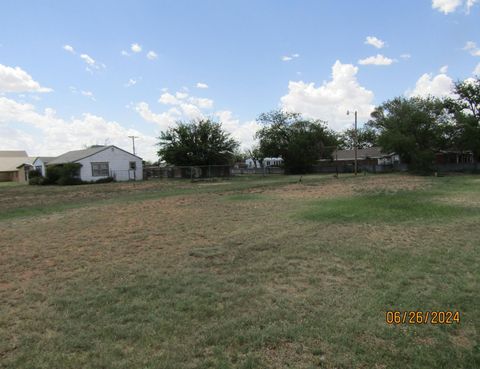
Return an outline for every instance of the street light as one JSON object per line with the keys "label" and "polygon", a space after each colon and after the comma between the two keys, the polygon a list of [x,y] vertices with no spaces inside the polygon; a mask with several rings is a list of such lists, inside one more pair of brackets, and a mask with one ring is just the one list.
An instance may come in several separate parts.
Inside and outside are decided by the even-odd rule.
{"label": "street light", "polygon": [[[354,129],[354,173],[356,177],[357,175],[357,110],[355,110],[354,113],[355,120]],[[347,111],[347,115],[349,115],[351,111]]]}

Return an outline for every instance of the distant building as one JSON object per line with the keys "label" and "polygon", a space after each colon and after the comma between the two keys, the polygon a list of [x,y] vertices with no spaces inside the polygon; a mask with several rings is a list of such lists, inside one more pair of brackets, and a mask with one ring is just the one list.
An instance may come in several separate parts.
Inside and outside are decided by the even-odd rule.
{"label": "distant building", "polygon": [[0,151],[0,182],[12,181],[13,182],[25,183],[28,182],[29,176],[29,172],[32,168],[31,163],[32,165],[33,158],[29,157],[26,151]]}
{"label": "distant building", "polygon": [[[364,165],[391,165],[400,163],[400,158],[398,154],[392,153],[384,153],[380,147],[369,147],[371,148],[357,149],[357,163],[359,166]],[[355,160],[355,150],[351,149],[352,150],[335,150],[332,154],[332,159],[321,159],[320,161],[326,162],[327,161],[333,161],[343,165],[354,164]]]}
{"label": "distant building", "polygon": [[143,162],[141,158],[113,145],[107,146],[96,145],[84,150],[71,151],[57,157],[47,163],[47,167],[54,165],[60,165],[68,163],[77,163],[82,165],[77,176],[83,181],[95,181],[102,178],[111,177],[118,181],[135,180],[143,180]]}
{"label": "distant building", "polygon": [[54,157],[36,157],[32,164],[33,168],[33,170],[35,170],[41,174],[44,178],[46,175],[46,165],[50,162],[56,158]]}
{"label": "distant building", "polygon": [[263,158],[263,160],[262,161],[251,158],[246,159],[245,162],[247,168],[258,168],[265,167],[279,167],[283,165],[283,159],[280,157],[266,157],[268,158]]}

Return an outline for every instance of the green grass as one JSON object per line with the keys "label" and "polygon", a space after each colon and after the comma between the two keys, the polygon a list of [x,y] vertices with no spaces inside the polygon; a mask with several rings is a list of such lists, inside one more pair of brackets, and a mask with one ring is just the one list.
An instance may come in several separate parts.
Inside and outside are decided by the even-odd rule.
{"label": "green grass", "polygon": [[[40,214],[4,218],[0,223],[2,238],[0,245],[0,368],[61,369],[90,368],[368,368],[480,368],[478,287],[480,283],[479,264],[480,176],[425,178],[393,175],[351,178],[304,177],[301,185],[294,176],[271,179],[250,178],[212,186],[179,182],[130,190],[116,184],[93,188],[72,208],[53,208],[63,201],[80,196],[79,189],[52,189],[48,217]],[[386,310],[460,310],[461,325],[386,325]],[[26,199],[32,189],[22,189]]]}
{"label": "green grass", "polygon": [[426,191],[409,192],[405,191],[390,192],[386,191],[381,193],[359,195],[354,197],[341,198],[316,202],[307,210],[302,213],[303,218],[314,221],[331,222],[355,222],[359,223],[372,222],[392,223],[407,222],[439,222],[451,219],[458,219],[480,215],[480,209],[476,207],[445,204],[436,202],[435,196],[438,192]]}

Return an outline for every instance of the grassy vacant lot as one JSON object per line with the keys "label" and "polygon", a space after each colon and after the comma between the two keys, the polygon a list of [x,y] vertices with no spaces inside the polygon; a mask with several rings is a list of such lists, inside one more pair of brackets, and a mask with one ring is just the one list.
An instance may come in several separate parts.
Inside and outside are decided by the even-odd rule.
{"label": "grassy vacant lot", "polygon": [[[250,178],[214,183],[154,182],[63,187],[1,186],[0,193],[0,366],[5,368],[60,369],[93,368],[480,368],[480,291],[480,177],[468,176],[433,178],[396,175],[333,178],[329,176],[304,177],[300,184],[297,177]],[[385,310],[460,310],[462,323],[450,325],[386,325]]]}

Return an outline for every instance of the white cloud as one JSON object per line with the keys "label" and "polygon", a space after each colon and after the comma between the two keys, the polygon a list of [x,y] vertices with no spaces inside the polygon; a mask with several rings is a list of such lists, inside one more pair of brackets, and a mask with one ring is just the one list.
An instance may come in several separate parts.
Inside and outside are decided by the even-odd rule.
{"label": "white cloud", "polygon": [[92,58],[87,54],[82,54],[81,53],[80,58],[85,61],[88,65],[93,66],[95,65],[95,60]]}
{"label": "white cloud", "polygon": [[130,55],[127,51],[123,50],[121,51],[121,55],[126,56],[130,56]]}
{"label": "white cloud", "polygon": [[432,8],[444,13],[444,14],[448,14],[454,12],[463,5],[465,10],[465,14],[469,14],[471,9],[479,0],[432,0]]}
{"label": "white cloud", "polygon": [[138,43],[135,43],[131,44],[131,51],[135,53],[140,53],[142,51],[142,47]]}
{"label": "white cloud", "polygon": [[175,123],[176,120],[180,119],[181,114],[176,108],[172,108],[165,112],[159,114],[153,113],[150,109],[149,105],[145,102],[139,102],[134,107],[135,111],[146,121],[154,123],[158,125],[161,130],[164,130]]}
{"label": "white cloud", "polygon": [[440,74],[446,74],[448,71],[448,65],[446,65],[442,66],[439,70]]}
{"label": "white cloud", "polygon": [[480,50],[477,46],[475,42],[471,41],[467,41],[463,49],[467,51],[473,56],[480,56]]}
{"label": "white cloud", "polygon": [[128,87],[136,85],[138,81],[136,79],[130,78],[128,82],[125,85],[125,87]]}
{"label": "white cloud", "polygon": [[199,81],[196,85],[197,88],[202,89],[207,89],[209,88],[208,84],[200,82]]}
{"label": "white cloud", "polygon": [[173,95],[167,92],[166,92],[162,94],[159,99],[158,102],[166,105],[176,105],[180,103],[179,99]]}
{"label": "white cloud", "polygon": [[[0,147],[26,150],[31,156],[42,155],[56,156],[71,150],[81,149],[83,145],[101,144],[108,142],[130,151],[131,147],[131,141],[127,136],[132,135],[139,136],[137,151],[140,156],[146,159],[156,159],[155,138],[147,136],[136,130],[124,127],[115,121],[109,121],[101,117],[87,113],[78,118],[73,117],[67,120],[58,117],[53,109],[47,109],[42,113],[37,111],[33,105],[20,103],[4,97],[0,97],[0,131],[7,134],[0,134]],[[24,123],[28,128],[24,130],[16,128],[18,123]]]}
{"label": "white cloud", "polygon": [[367,120],[374,108],[373,101],[374,93],[359,85],[356,75],[358,71],[358,67],[350,64],[343,64],[337,60],[332,68],[332,79],[318,87],[313,83],[298,82],[290,81],[288,86],[289,90],[288,94],[281,98],[281,105],[285,110],[301,113],[308,117],[316,119],[326,120],[331,128],[339,130],[344,128],[351,124],[351,119],[346,114],[347,110],[357,110],[360,120]]}
{"label": "white cloud", "polygon": [[475,68],[473,72],[473,74],[479,77],[480,77],[480,62]]}
{"label": "white cloud", "polygon": [[213,100],[206,98],[190,97],[189,100],[191,103],[203,109],[209,109],[213,107]]}
{"label": "white cloud", "polygon": [[148,55],[146,55],[149,60],[154,60],[158,58],[158,56],[154,51],[150,50],[147,54]]}
{"label": "white cloud", "polygon": [[374,36],[367,36],[365,42],[365,44],[370,45],[376,48],[380,49],[384,47],[385,46],[385,42],[381,40]]}
{"label": "white cloud", "polygon": [[89,91],[83,91],[82,89],[81,94],[84,96],[89,98],[93,101],[96,101],[95,96],[94,98],[93,92]]}
{"label": "white cloud", "polygon": [[467,14],[469,13],[471,9],[474,5],[474,4],[478,2],[478,0],[467,0],[466,4],[467,8]]}
{"label": "white cloud", "polygon": [[407,53],[403,53],[405,54],[401,54],[400,57],[401,58],[406,60],[411,58],[411,54]]}
{"label": "white cloud", "polygon": [[447,75],[442,73],[434,76],[432,74],[424,73],[417,81],[414,89],[406,92],[407,97],[426,97],[430,96],[437,97],[441,97],[452,96],[452,91],[454,84],[453,80]]}
{"label": "white cloud", "polygon": [[390,65],[396,61],[380,54],[375,55],[377,56],[373,56],[363,59],[362,59],[357,62],[361,65],[370,65],[385,66]]}
{"label": "white cloud", "polygon": [[453,12],[462,4],[462,0],[432,0],[432,8],[442,12],[446,14]]}
{"label": "white cloud", "polygon": [[25,71],[19,67],[11,67],[0,64],[0,93],[7,93],[11,92],[15,93],[26,92],[39,92],[43,93],[52,91],[52,89],[43,87],[37,82]]}
{"label": "white cloud", "polygon": [[80,55],[80,57],[87,65],[86,70],[90,72],[93,72],[93,68],[94,69],[98,70],[102,68],[106,68],[105,64],[101,64],[96,62],[92,57],[87,54],[84,53]]}
{"label": "white cloud", "polygon": [[[169,110],[159,113],[154,113],[146,102],[139,102],[133,107],[144,120],[157,124],[161,130],[165,130],[175,124],[175,122],[180,120],[203,119],[212,115],[204,113],[204,109],[212,109],[214,102],[210,99],[190,96],[186,93],[182,92],[178,92],[171,94],[165,91],[160,97],[159,102],[166,105],[173,105]],[[214,112],[213,116],[221,121],[226,131],[232,134],[232,136],[241,142],[244,148],[250,147],[253,143],[255,131],[260,127],[257,122],[247,122],[241,123],[239,119],[233,117],[233,112],[226,110]]]}
{"label": "white cloud", "polygon": [[68,45],[64,45],[63,48],[65,50],[68,52],[73,53],[71,54],[75,54],[75,52],[74,48],[70,45],[66,44]]}
{"label": "white cloud", "polygon": [[294,53],[294,54],[283,56],[282,56],[281,60],[287,62],[293,60],[294,58],[298,58],[301,56],[297,53]]}
{"label": "white cloud", "polygon": [[214,116],[222,123],[222,127],[228,132],[237,140],[241,143],[241,147],[244,149],[248,149],[252,147],[255,141],[254,136],[257,131],[261,128],[260,124],[255,121],[240,122],[240,120],[234,117],[232,112],[227,110],[215,112]]}

